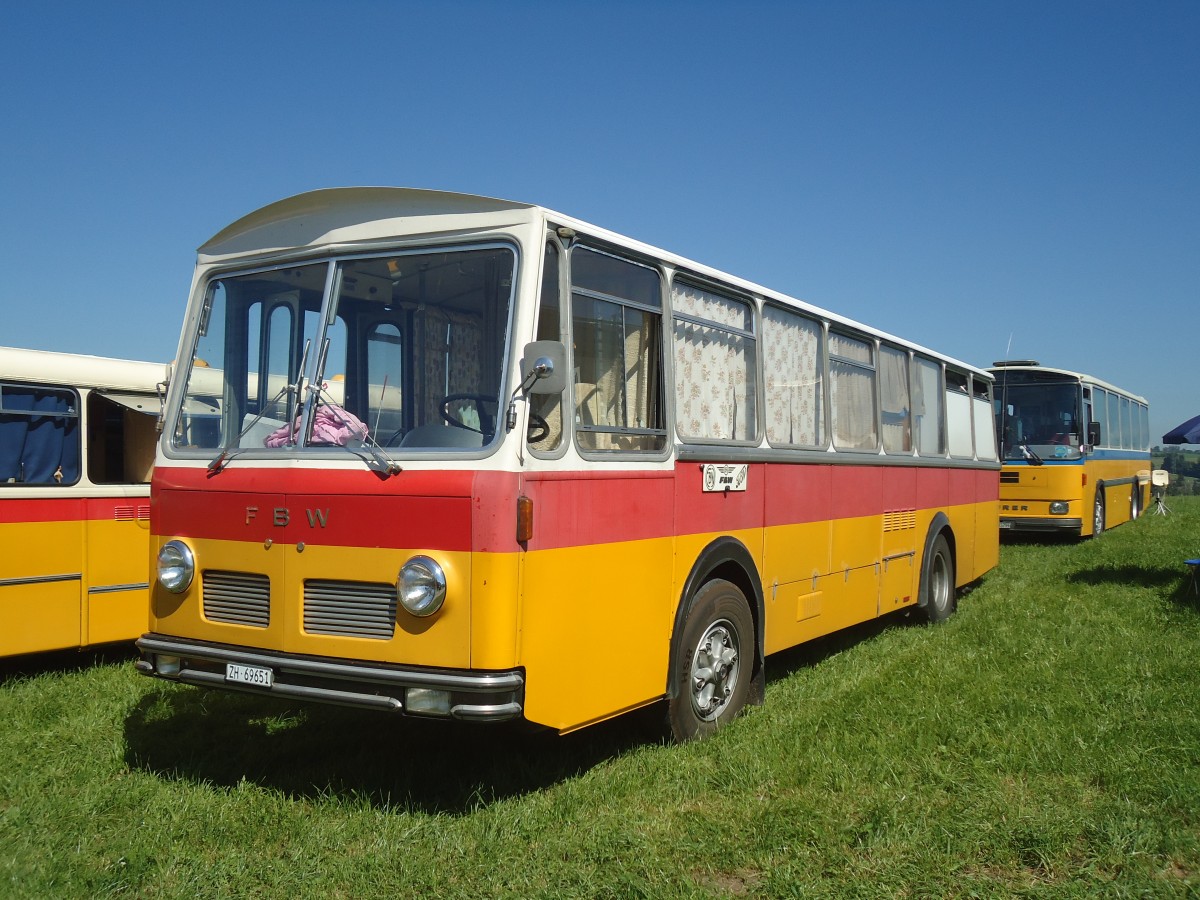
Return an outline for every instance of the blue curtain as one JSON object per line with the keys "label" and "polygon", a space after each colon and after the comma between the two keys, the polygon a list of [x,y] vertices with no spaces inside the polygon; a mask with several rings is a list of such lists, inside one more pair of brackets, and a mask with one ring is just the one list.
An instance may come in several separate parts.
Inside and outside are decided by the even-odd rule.
{"label": "blue curtain", "polygon": [[27,484],[72,484],[80,479],[79,420],[72,393],[48,389],[17,389],[9,387],[3,391],[4,414],[0,414],[0,481],[7,482],[11,480]]}

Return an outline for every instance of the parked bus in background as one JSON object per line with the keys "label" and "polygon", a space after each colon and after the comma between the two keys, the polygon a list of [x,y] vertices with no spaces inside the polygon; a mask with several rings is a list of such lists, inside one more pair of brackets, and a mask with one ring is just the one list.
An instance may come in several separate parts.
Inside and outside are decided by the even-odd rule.
{"label": "parked bus in background", "polygon": [[1137,519],[1147,502],[1152,469],[1149,447],[1148,405],[1146,400],[1088,375],[1044,366],[1028,361],[996,362],[990,371],[996,377],[995,398],[997,432],[1001,437],[1000,526],[1007,530],[1098,536],[1107,528]]}
{"label": "parked bus in background", "polygon": [[148,614],[149,495],[160,403],[156,388],[166,380],[167,367],[163,364],[0,347],[0,561],[0,656],[133,640],[146,630]]}
{"label": "parked bus in background", "polygon": [[520,718],[564,732],[661,700],[675,739],[704,735],[763,695],[765,655],[904,607],[937,621],[954,611],[957,590],[998,562],[998,463],[988,373],[729,275],[538,206],[432,191],[363,188],[316,191],[272,204],[232,224],[200,249],[154,476],[152,631],[140,640],[142,672],[183,682],[429,716],[485,721]]}

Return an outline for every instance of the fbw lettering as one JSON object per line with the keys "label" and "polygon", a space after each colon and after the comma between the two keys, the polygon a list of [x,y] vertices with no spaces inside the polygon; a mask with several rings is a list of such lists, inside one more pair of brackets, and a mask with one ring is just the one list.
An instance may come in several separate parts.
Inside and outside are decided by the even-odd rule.
{"label": "fbw lettering", "polygon": [[[322,527],[327,527],[330,509],[313,509],[309,508],[304,511],[310,528]],[[289,508],[283,507],[272,508],[271,515],[272,526],[285,527],[290,524],[291,516]],[[245,524],[249,524],[258,517],[259,508],[255,506],[248,506],[246,510]]]}

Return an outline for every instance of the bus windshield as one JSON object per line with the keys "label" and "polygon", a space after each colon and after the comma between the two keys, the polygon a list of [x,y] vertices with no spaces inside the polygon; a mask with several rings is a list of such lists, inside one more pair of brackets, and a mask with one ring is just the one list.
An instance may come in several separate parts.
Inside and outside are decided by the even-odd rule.
{"label": "bus windshield", "polygon": [[1001,436],[1003,460],[1081,459],[1081,445],[1087,434],[1081,423],[1081,390],[1077,383],[1046,384],[1009,384],[997,388],[995,396],[998,432]]}
{"label": "bus windshield", "polygon": [[219,276],[208,284],[179,409],[174,410],[172,445],[176,450],[265,450],[283,453],[323,446],[363,446],[420,450],[480,450],[496,439],[516,255],[510,246],[491,246],[406,252],[373,257],[334,259]]}

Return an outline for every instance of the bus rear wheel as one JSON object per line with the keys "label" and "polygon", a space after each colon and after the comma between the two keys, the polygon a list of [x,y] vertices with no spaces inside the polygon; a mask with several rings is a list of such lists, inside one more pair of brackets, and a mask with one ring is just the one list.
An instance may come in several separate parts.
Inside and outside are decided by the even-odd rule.
{"label": "bus rear wheel", "polygon": [[742,592],[730,582],[718,579],[706,584],[692,597],[676,649],[668,711],[668,722],[672,739],[679,742],[706,737],[741,712],[747,700],[754,668],[754,628],[748,605]]}
{"label": "bus rear wheel", "polygon": [[919,605],[926,621],[932,624],[945,621],[956,609],[954,561],[948,542],[943,534],[939,534],[931,545],[922,568],[919,598]]}

